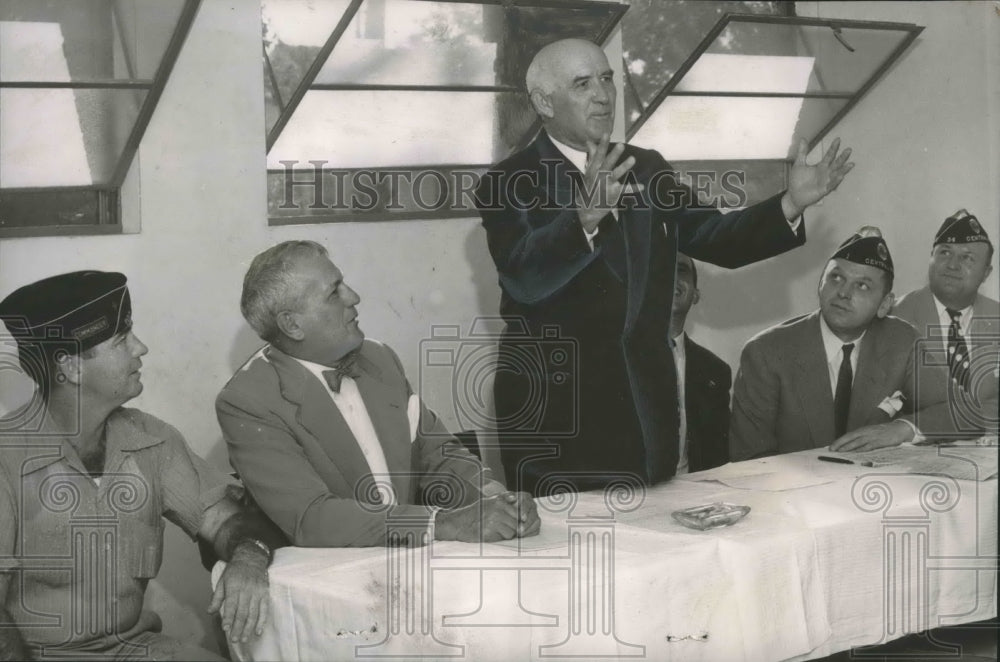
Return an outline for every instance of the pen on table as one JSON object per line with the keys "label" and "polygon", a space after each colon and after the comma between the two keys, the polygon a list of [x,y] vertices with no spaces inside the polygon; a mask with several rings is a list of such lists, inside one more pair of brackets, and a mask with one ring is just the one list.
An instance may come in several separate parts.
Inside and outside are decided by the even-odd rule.
{"label": "pen on table", "polygon": [[829,462],[847,464],[856,464],[852,460],[840,457],[826,456],[821,455],[817,457],[819,460]]}

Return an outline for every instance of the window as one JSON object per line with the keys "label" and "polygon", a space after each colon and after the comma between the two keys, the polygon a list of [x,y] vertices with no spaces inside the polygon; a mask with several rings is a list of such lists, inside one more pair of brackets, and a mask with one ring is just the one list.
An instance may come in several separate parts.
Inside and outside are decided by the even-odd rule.
{"label": "window", "polygon": [[144,131],[198,7],[198,0],[75,0],[71,2],[39,2],[35,0],[4,0],[0,5],[0,237],[121,232],[120,192]]}
{"label": "window", "polygon": [[[758,14],[725,14],[715,24],[678,66],[679,49],[668,53],[656,52],[663,70],[654,84],[644,54],[650,50],[642,39],[628,39],[628,18],[625,24],[626,64],[629,80],[629,141],[658,150],[715,204],[741,206],[760,201],[785,187],[786,174],[800,139],[805,139],[811,150],[875,83],[918,35],[923,27],[908,24],[816,19],[778,15],[781,8],[773,3],[726,3],[732,5],[746,4]],[[649,6],[668,13],[670,3],[657,0]],[[663,85],[656,93],[651,92],[658,82]],[[647,17],[647,23],[663,22]]]}
{"label": "window", "polygon": [[526,145],[540,128],[523,88],[524,74],[533,55],[543,45],[563,37],[582,36],[603,44],[628,6],[612,2],[541,0],[480,0],[464,2],[412,0],[262,0],[269,213],[270,224],[414,218],[468,217],[472,208],[469,196],[479,174],[492,164]]}

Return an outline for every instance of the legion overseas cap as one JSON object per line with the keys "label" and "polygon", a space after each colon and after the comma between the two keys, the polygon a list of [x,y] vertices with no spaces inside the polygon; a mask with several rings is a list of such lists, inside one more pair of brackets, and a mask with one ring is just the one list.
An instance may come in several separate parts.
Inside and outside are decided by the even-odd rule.
{"label": "legion overseas cap", "polygon": [[79,353],[131,329],[131,304],[125,276],[121,273],[90,270],[67,273],[47,278],[19,288],[0,302],[0,315],[10,333],[19,343],[52,340],[71,341]]}
{"label": "legion overseas cap", "polygon": [[964,243],[983,242],[991,245],[990,239],[976,217],[972,215],[965,209],[961,209],[945,220],[935,236],[934,245],[945,243]]}
{"label": "legion overseas cap", "polygon": [[890,274],[894,274],[893,262],[886,243],[877,227],[865,226],[842,243],[831,259],[843,259],[854,263],[876,267]]}

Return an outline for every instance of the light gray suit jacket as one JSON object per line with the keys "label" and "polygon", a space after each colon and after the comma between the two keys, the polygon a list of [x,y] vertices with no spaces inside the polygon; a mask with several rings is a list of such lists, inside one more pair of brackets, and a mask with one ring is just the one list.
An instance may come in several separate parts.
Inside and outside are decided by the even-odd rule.
{"label": "light gray suit jacket", "polygon": [[[768,455],[823,447],[835,440],[832,392],[820,327],[820,312],[816,311],[765,330],[748,341],[742,352],[740,367],[734,384],[730,439],[730,460],[737,461]],[[912,421],[914,409],[942,403],[945,398],[941,390],[921,388],[914,377],[918,335],[909,323],[893,317],[874,320],[863,339],[852,389],[847,431],[891,420],[890,415],[878,408],[883,400],[898,390],[905,396],[902,417]]]}
{"label": "light gray suit jacket", "polygon": [[[952,390],[948,396],[952,405],[942,412],[943,417],[924,411],[917,423],[922,432],[944,436],[962,437],[977,436],[986,432],[997,434],[997,426],[1000,384],[1000,302],[978,294],[973,304],[973,315],[966,338],[970,346],[972,399]],[[925,341],[926,348],[931,352],[928,362],[939,363],[947,360],[943,350],[942,335],[947,338],[947,329],[943,328],[929,286],[907,293],[895,304],[893,314],[911,323]]]}
{"label": "light gray suit jacket", "polygon": [[481,481],[489,480],[488,470],[450,435],[432,411],[419,402],[419,422],[415,427],[407,414],[413,394],[396,354],[385,345],[366,339],[357,360],[361,373],[356,382],[386,459],[398,505],[382,508],[368,464],[358,443],[323,384],[292,357],[271,346],[261,349],[237,372],[217,397],[216,410],[228,447],[231,463],[262,510],[282,529],[294,546],[381,546],[399,518],[409,519],[411,530],[431,521],[431,508],[423,504],[428,492],[454,495],[457,502],[467,503],[479,496]]}

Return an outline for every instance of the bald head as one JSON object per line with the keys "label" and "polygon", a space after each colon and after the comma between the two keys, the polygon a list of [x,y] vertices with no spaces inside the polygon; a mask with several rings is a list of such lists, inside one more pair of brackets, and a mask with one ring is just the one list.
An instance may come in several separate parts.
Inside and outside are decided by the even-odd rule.
{"label": "bald head", "polygon": [[602,49],[594,43],[580,39],[566,39],[546,45],[536,54],[529,66],[526,76],[526,87],[534,107],[552,138],[585,152],[587,141],[599,141],[604,134],[610,134],[613,125],[616,93],[612,70]]}

